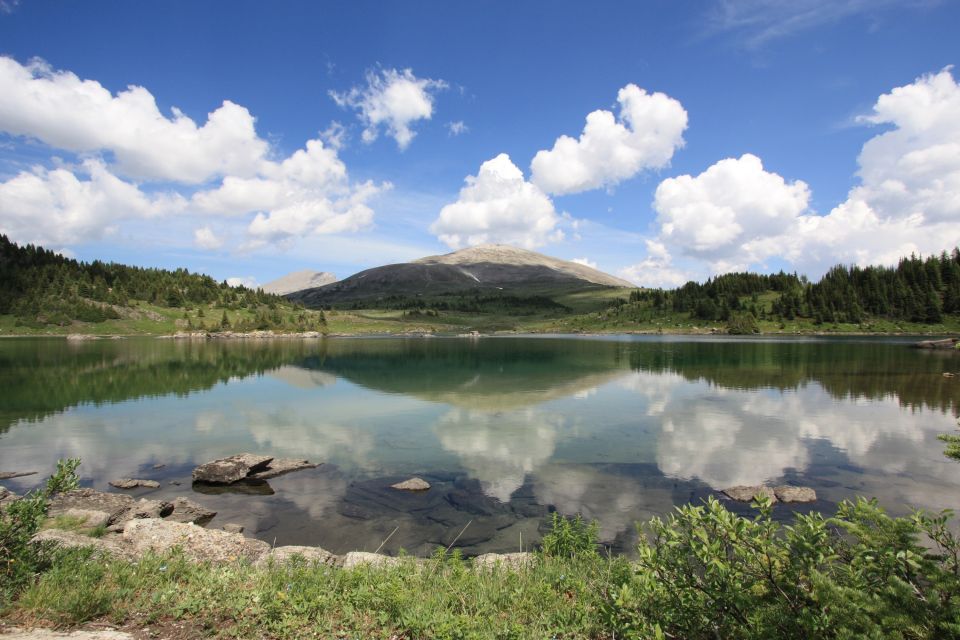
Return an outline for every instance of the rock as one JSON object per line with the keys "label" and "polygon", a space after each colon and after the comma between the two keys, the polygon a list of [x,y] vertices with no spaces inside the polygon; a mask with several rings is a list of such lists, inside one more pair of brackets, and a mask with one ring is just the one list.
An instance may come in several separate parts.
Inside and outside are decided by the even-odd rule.
{"label": "rock", "polygon": [[411,491],[425,491],[430,489],[431,485],[426,481],[418,477],[414,477],[405,481],[391,485],[391,488],[398,490]]}
{"label": "rock", "polygon": [[118,536],[105,536],[98,538],[93,538],[78,532],[55,529],[43,529],[31,539],[36,543],[44,542],[67,548],[83,548],[90,547],[102,553],[128,559],[135,559],[138,555]]}
{"label": "rock", "polygon": [[234,523],[228,523],[223,525],[222,529],[227,532],[230,533],[242,534],[244,531],[244,526]]}
{"label": "rock", "polygon": [[274,548],[257,562],[260,566],[272,562],[276,564],[282,564],[287,563],[296,558],[300,558],[304,561],[310,564],[320,564],[330,566],[339,566],[342,560],[339,556],[319,547],[301,546],[292,545],[288,546],[282,546]]}
{"label": "rock", "polygon": [[815,502],[817,498],[815,491],[811,488],[807,487],[787,486],[779,486],[774,488],[774,493],[779,500],[785,503],[802,503]]}
{"label": "rock", "polygon": [[473,559],[473,566],[478,569],[492,569],[498,567],[514,570],[531,567],[535,562],[536,558],[535,554],[527,552],[518,552],[505,554],[489,553],[478,556]]}
{"label": "rock", "polygon": [[65,337],[67,341],[81,341],[98,340],[101,339],[97,336],[85,334],[69,334]]}
{"label": "rock", "polygon": [[273,459],[273,457],[244,453],[212,461],[201,465],[195,468],[192,475],[194,481],[212,484],[230,484],[245,478],[252,473],[264,471]]}
{"label": "rock", "polygon": [[311,463],[307,460],[303,459],[283,458],[273,458],[264,470],[253,473],[247,476],[249,479],[265,480],[298,470],[315,468],[320,465]]}
{"label": "rock", "polygon": [[951,372],[945,372],[941,375],[945,378],[951,378],[956,377],[956,374],[955,374]]}
{"label": "rock", "polygon": [[124,525],[128,522],[135,519],[160,518],[170,515],[174,509],[174,505],[168,502],[156,500],[140,499],[126,508],[114,513],[110,518],[109,525]]}
{"label": "rock", "polygon": [[23,630],[15,627],[4,630],[1,637],[5,640],[135,640],[133,635],[121,631],[110,629],[100,629],[88,631],[59,632],[48,629],[37,629]]}
{"label": "rock", "polygon": [[926,340],[918,342],[913,345],[917,348],[932,349],[955,349],[960,342],[960,338],[945,338],[947,339],[935,340]]}
{"label": "rock", "polygon": [[216,516],[217,512],[211,510],[195,502],[183,497],[177,497],[173,502],[173,509],[166,519],[173,522],[190,523],[201,525],[205,525]]}
{"label": "rock", "polygon": [[93,528],[107,525],[111,519],[111,514],[104,511],[79,509],[73,508],[65,510],[62,516],[83,521],[86,526]]}
{"label": "rock", "polygon": [[251,495],[273,495],[275,492],[268,482],[264,480],[253,480],[246,478],[230,484],[210,484],[202,482],[193,482],[192,487],[194,492],[207,495],[221,495],[228,494]]}
{"label": "rock", "polygon": [[131,489],[139,487],[152,488],[159,488],[159,482],[152,480],[125,478],[121,478],[109,481],[110,485],[116,488],[123,489]]}
{"label": "rock", "polygon": [[24,472],[0,472],[0,480],[12,479],[26,476],[35,475],[39,472],[35,471],[28,471]]}
{"label": "rock", "polygon": [[9,490],[4,487],[0,486],[0,507],[2,507],[12,503],[20,499],[19,495]]}
{"label": "rock", "polygon": [[52,497],[48,504],[47,514],[52,517],[63,514],[70,509],[77,509],[107,512],[112,516],[128,508],[133,505],[134,500],[130,495],[102,492],[87,488],[83,488],[60,493]]}
{"label": "rock", "polygon": [[156,519],[132,520],[127,524],[123,533],[123,538],[137,554],[142,554],[148,551],[164,553],[180,547],[185,556],[195,561],[207,561],[219,564],[233,562],[243,559],[255,562],[270,551],[270,546],[265,542],[244,537],[243,535],[203,528],[193,524]]}
{"label": "rock", "polygon": [[166,467],[166,465],[161,463],[156,464],[152,465],[152,469],[157,470],[162,469]]}
{"label": "rock", "polygon": [[394,567],[399,566],[403,561],[399,558],[374,553],[354,551],[344,555],[340,566],[345,569],[353,569],[361,566],[384,567]]}
{"label": "rock", "polygon": [[768,487],[762,486],[741,486],[730,487],[721,491],[730,498],[737,501],[746,502],[750,502],[761,495],[769,498],[771,503],[777,502],[777,497],[773,490]]}

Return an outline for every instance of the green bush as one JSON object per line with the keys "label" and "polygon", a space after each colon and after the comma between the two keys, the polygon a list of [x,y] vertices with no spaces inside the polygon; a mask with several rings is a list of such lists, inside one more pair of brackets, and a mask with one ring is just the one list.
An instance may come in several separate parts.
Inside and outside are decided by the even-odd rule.
{"label": "green bush", "polygon": [[541,544],[541,553],[545,556],[555,558],[580,558],[596,556],[599,533],[599,527],[597,521],[585,522],[579,514],[572,518],[567,518],[554,511],[552,515],[551,529],[543,538]]}

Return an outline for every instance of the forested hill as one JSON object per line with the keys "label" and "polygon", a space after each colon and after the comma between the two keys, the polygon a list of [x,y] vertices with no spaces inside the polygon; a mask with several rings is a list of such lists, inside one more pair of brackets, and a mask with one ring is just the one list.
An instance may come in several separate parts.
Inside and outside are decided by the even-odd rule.
{"label": "forested hill", "polygon": [[691,319],[727,322],[733,332],[754,330],[758,321],[790,321],[804,318],[817,325],[842,323],[858,324],[877,319],[934,325],[960,316],[960,248],[925,258],[914,256],[902,258],[896,267],[872,266],[834,266],[818,282],[810,282],[806,277],[782,272],[775,274],[734,273],[721,275],[701,283],[691,282],[672,290],[646,289],[633,292],[629,299],[616,302],[620,315],[635,313],[665,311],[688,314]]}
{"label": "forested hill", "polygon": [[[67,326],[74,322],[101,323],[106,321],[132,318],[162,321],[170,316],[157,311],[177,310],[178,325],[187,328],[279,328],[283,327],[316,329],[315,324],[323,317],[295,307],[282,297],[241,286],[234,287],[205,275],[193,273],[185,269],[170,270],[136,267],[98,261],[81,262],[34,245],[19,246],[0,233],[0,316],[13,316],[20,327]],[[219,312],[208,316],[203,310]]]}

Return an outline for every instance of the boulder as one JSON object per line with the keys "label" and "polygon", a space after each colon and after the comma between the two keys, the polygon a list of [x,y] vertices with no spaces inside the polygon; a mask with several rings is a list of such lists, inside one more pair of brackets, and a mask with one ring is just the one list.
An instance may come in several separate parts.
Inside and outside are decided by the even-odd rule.
{"label": "boulder", "polygon": [[195,468],[192,475],[194,481],[212,484],[230,484],[245,478],[252,473],[263,471],[267,468],[273,457],[244,453],[208,462]]}
{"label": "boulder", "polygon": [[746,502],[750,502],[762,495],[769,498],[771,503],[777,502],[777,497],[774,491],[768,487],[762,486],[746,486],[740,485],[724,489],[722,493],[735,501]]}
{"label": "boulder", "polygon": [[63,515],[68,509],[76,509],[107,512],[113,516],[133,505],[134,499],[128,495],[102,492],[87,488],[82,488],[56,494],[49,500],[47,514],[52,517]]}
{"label": "boulder", "polygon": [[222,529],[227,532],[230,533],[242,534],[245,530],[244,526],[239,524],[233,523],[228,523],[223,525]]}
{"label": "boulder", "polygon": [[83,548],[90,547],[102,553],[132,560],[137,558],[138,554],[118,536],[105,536],[98,538],[93,538],[78,532],[55,529],[43,529],[33,537],[32,541],[36,543],[47,543],[66,548]]}
{"label": "boulder", "polygon": [[15,501],[21,499],[19,495],[9,490],[4,487],[0,486],[0,507],[7,505]]}
{"label": "boulder", "polygon": [[915,343],[915,348],[932,349],[955,349],[960,342],[960,338],[945,338],[947,339],[933,340],[926,340]]}
{"label": "boulder", "polygon": [[223,531],[203,528],[194,524],[174,522],[157,519],[132,520],[127,524],[123,533],[123,538],[137,554],[142,554],[149,551],[163,553],[179,547],[190,560],[220,564],[244,560],[255,562],[270,551],[270,547],[266,542]]}
{"label": "boulder", "polygon": [[35,475],[39,472],[35,471],[28,471],[24,472],[0,472],[0,480],[12,479],[26,476]]}
{"label": "boulder", "polygon": [[536,558],[535,554],[527,552],[517,552],[504,554],[490,553],[479,555],[473,559],[473,566],[478,569],[493,569],[499,567],[505,569],[516,570],[531,567],[535,562]]}
{"label": "boulder", "polygon": [[381,568],[399,566],[403,561],[399,558],[374,553],[355,551],[344,555],[340,566],[345,569],[351,569],[363,566],[369,566]]}
{"label": "boulder", "polygon": [[92,528],[108,525],[112,515],[104,511],[90,510],[72,508],[65,511],[62,516],[82,521],[85,526]]}
{"label": "boulder", "polygon": [[430,489],[431,485],[426,481],[418,477],[414,477],[404,481],[391,485],[392,489],[408,491],[425,491]]}
{"label": "boulder", "polygon": [[319,564],[331,566],[339,566],[341,562],[340,557],[326,550],[319,547],[288,545],[274,548],[259,560],[258,564],[263,565],[272,562],[276,564],[283,564],[289,562],[295,558],[299,558],[310,564]]}
{"label": "boulder", "polygon": [[781,502],[788,503],[804,503],[815,502],[817,498],[815,491],[811,488],[807,487],[789,486],[784,485],[775,487],[774,492],[776,496]]}
{"label": "boulder", "polygon": [[153,488],[159,488],[159,482],[152,480],[125,478],[121,478],[109,481],[110,485],[116,488],[123,489],[133,489],[138,487]]}
{"label": "boulder", "polygon": [[274,458],[269,463],[265,469],[249,474],[247,478],[258,480],[265,480],[298,470],[315,468],[320,465],[311,463],[307,460],[303,459],[285,458]]}
{"label": "boulder", "polygon": [[127,507],[111,515],[109,522],[110,525],[124,525],[128,522],[136,519],[159,518],[168,516],[174,511],[174,505],[165,501],[156,500],[140,499]]}
{"label": "boulder", "polygon": [[211,510],[195,502],[183,497],[177,497],[173,502],[173,509],[166,519],[173,522],[190,523],[201,525],[205,525],[216,516],[217,512]]}

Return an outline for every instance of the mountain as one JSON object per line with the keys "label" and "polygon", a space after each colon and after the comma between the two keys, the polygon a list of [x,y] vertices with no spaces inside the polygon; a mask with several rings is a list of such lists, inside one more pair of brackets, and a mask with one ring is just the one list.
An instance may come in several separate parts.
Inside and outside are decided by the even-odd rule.
{"label": "mountain", "polygon": [[311,270],[303,270],[287,274],[262,286],[263,292],[281,295],[285,295],[304,290],[320,287],[337,281],[336,275],[328,272],[319,272]]}
{"label": "mountain", "polygon": [[310,307],[378,299],[391,296],[433,296],[474,291],[501,292],[506,295],[533,295],[602,287],[635,287],[631,283],[583,265],[554,258],[535,252],[504,245],[483,245],[438,256],[430,256],[412,262],[387,265],[366,270],[335,283],[295,293],[287,296]]}

